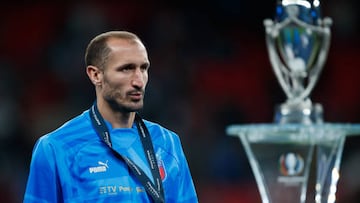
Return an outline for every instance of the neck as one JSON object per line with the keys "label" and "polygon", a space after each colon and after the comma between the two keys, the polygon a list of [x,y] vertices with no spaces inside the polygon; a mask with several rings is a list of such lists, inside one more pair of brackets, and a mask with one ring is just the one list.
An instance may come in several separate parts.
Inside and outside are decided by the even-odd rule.
{"label": "neck", "polygon": [[100,113],[102,117],[112,125],[112,128],[131,128],[133,124],[135,117],[135,112],[125,112],[117,111],[110,107],[110,106],[107,102],[103,101],[97,101],[97,106]]}

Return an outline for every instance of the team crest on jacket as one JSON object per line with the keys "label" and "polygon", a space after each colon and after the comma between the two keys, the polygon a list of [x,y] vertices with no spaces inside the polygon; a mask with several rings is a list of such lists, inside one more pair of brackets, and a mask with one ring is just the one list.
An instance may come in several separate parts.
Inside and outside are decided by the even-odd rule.
{"label": "team crest on jacket", "polygon": [[166,176],[166,171],[162,160],[158,160],[158,165],[160,176],[163,182],[165,180]]}

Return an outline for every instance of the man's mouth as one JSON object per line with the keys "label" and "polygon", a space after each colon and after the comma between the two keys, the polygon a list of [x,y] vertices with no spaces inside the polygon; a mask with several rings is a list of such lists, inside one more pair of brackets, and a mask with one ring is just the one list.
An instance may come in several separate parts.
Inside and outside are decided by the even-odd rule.
{"label": "man's mouth", "polygon": [[128,93],[128,95],[131,99],[135,100],[139,100],[142,99],[143,95],[143,92],[139,91],[135,91]]}

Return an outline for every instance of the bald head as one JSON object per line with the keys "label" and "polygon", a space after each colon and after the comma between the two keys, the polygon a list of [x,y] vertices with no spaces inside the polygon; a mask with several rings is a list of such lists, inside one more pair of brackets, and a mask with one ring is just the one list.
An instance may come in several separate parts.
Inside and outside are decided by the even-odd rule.
{"label": "bald head", "polygon": [[111,39],[122,39],[127,41],[130,43],[142,43],[139,37],[133,33],[125,31],[109,31],[96,36],[96,37],[91,40],[87,47],[85,55],[85,63],[86,67],[90,65],[98,67],[100,69],[104,69],[111,51],[110,47],[108,45],[108,41]]}

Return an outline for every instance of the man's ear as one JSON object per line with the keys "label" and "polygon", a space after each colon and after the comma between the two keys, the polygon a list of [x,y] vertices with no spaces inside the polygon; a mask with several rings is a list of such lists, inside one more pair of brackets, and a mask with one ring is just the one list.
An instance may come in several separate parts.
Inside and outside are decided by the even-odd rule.
{"label": "man's ear", "polygon": [[89,65],[88,67],[87,65],[86,71],[89,78],[94,85],[100,85],[102,80],[102,73],[100,69],[99,68],[95,66]]}

